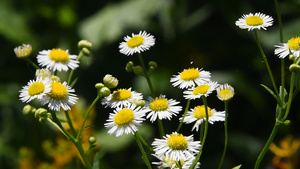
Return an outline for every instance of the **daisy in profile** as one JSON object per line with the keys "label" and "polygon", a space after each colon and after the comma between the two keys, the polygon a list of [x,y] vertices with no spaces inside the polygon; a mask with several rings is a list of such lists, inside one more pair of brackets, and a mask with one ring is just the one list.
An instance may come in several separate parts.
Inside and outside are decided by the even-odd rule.
{"label": "daisy in profile", "polygon": [[46,78],[50,78],[52,74],[49,69],[37,69],[36,72],[35,76],[36,74],[36,78],[40,78],[45,79]]}
{"label": "daisy in profile", "polygon": [[133,104],[123,107],[118,107],[113,111],[114,112],[109,114],[109,118],[105,124],[104,124],[107,129],[109,134],[114,135],[117,137],[121,136],[125,133],[126,134],[132,133],[130,134],[135,134],[136,131],[138,131],[137,126],[140,126],[141,124],[145,119],[143,118],[145,115],[145,110],[140,107],[137,107]]}
{"label": "daisy in profile", "polygon": [[185,99],[193,100],[194,99],[201,98],[201,96],[205,96],[206,97],[214,91],[218,86],[217,82],[209,81],[209,82],[201,84],[194,88],[190,88],[188,89],[183,92]]}
{"label": "daisy in profile", "polygon": [[19,96],[21,101],[27,103],[33,100],[34,99],[38,99],[40,100],[48,94],[51,90],[51,81],[49,78],[41,79],[43,78],[38,78],[35,80],[30,80],[27,85],[22,87],[22,90],[20,90],[20,94]]}
{"label": "daisy in profile", "polygon": [[272,26],[273,22],[273,18],[271,16],[263,14],[264,13],[255,13],[254,16],[251,12],[250,14],[245,14],[235,22],[236,26],[240,27],[242,29],[248,29],[248,31],[256,29],[258,29],[260,30],[261,28],[265,30],[266,30],[266,27]]}
{"label": "daisy in profile", "polygon": [[[197,106],[192,109],[189,111],[187,113],[186,117],[185,117],[183,122],[187,123],[187,124],[195,122],[194,127],[193,125],[192,132],[195,128],[197,132],[199,127],[206,119],[205,106],[203,105],[199,106]],[[217,121],[225,121],[225,111],[223,111],[219,112],[214,109],[212,109],[209,107],[207,107],[208,111],[208,122],[212,124]],[[181,116],[180,121],[182,120],[182,117]]]}
{"label": "daisy in profile", "polygon": [[[174,159],[168,158],[164,155],[160,157],[154,154],[152,155],[154,156],[160,160],[159,162],[152,162],[152,164],[157,165],[158,165],[158,168],[165,168],[176,169],[180,169],[180,165],[182,169],[189,169],[189,168],[192,164],[195,159],[195,157],[188,157],[185,159],[184,159],[177,161],[172,160]],[[195,169],[199,168],[201,163],[197,162],[195,167],[193,168]]]}
{"label": "daisy in profile", "polygon": [[42,66],[46,66],[49,70],[56,71],[56,70],[61,71],[68,71],[70,67],[70,69],[74,69],[78,67],[79,65],[78,66],[79,61],[75,60],[77,59],[77,55],[70,55],[68,51],[68,50],[57,49],[54,49],[50,50],[46,50],[40,51],[37,57],[37,59],[38,63]]}
{"label": "daisy in profile", "polygon": [[135,91],[131,91],[131,88],[127,89],[119,89],[114,91],[113,93],[106,97],[102,99],[102,105],[105,105],[105,107],[112,107],[110,108],[122,107],[130,105],[133,100],[142,100],[143,98],[142,94]]}
{"label": "daisy in profile", "polygon": [[170,81],[174,87],[179,86],[180,89],[194,87],[203,83],[210,81],[211,74],[210,73],[210,72],[202,70],[201,68],[200,70],[197,68],[188,68],[190,69],[185,69],[177,75],[173,75],[173,76]]}
{"label": "daisy in profile", "polygon": [[119,46],[120,52],[121,53],[125,55],[132,55],[135,53],[140,53],[150,49],[149,48],[155,44],[155,40],[154,36],[150,34],[145,31],[140,31],[139,34],[132,34],[132,37],[128,36],[125,36],[124,38],[125,42],[121,42]]}
{"label": "daisy in profile", "polygon": [[66,111],[71,109],[70,106],[74,106],[76,104],[78,97],[72,92],[76,92],[75,91],[74,89],[70,89],[72,88],[66,84],[68,83],[66,82],[61,83],[57,81],[52,81],[51,86],[51,91],[41,100],[43,105],[48,104],[49,109],[51,110],[60,111],[60,107],[61,108]]}
{"label": "daisy in profile", "polygon": [[294,55],[295,59],[297,59],[300,55],[300,48],[299,44],[300,40],[300,37],[296,37],[298,36],[292,38],[286,43],[281,43],[277,45],[275,45],[276,50],[275,48],[274,54],[279,56],[279,58],[285,58],[285,57],[290,55],[290,53]]}
{"label": "daisy in profile", "polygon": [[17,46],[19,47],[14,48],[14,51],[17,57],[20,58],[28,58],[30,55],[32,51],[32,46],[29,44],[22,44],[22,46]]}
{"label": "daisy in profile", "polygon": [[198,153],[201,146],[199,141],[194,141],[193,136],[194,135],[187,136],[183,136],[183,135],[176,132],[171,133],[173,134],[168,134],[165,136],[163,136],[163,139],[155,139],[152,144],[153,148],[154,151],[156,156],[161,157],[165,156],[166,159],[171,159],[175,161],[185,160],[190,158],[194,158],[195,154]]}
{"label": "daisy in profile", "polygon": [[232,99],[234,95],[235,94],[234,89],[233,87],[227,84],[222,84],[224,85],[220,85],[217,89],[216,87],[217,95],[217,97],[222,101],[226,101]]}
{"label": "daisy in profile", "polygon": [[153,122],[158,118],[161,120],[164,119],[168,119],[169,121],[172,117],[172,115],[176,115],[175,116],[182,110],[182,106],[175,106],[179,104],[176,100],[164,98],[166,97],[163,95],[158,96],[160,97],[156,97],[154,100],[152,97],[148,97],[146,101],[146,106],[144,107],[147,112],[149,112],[146,118],[149,119],[150,117],[150,121]]}

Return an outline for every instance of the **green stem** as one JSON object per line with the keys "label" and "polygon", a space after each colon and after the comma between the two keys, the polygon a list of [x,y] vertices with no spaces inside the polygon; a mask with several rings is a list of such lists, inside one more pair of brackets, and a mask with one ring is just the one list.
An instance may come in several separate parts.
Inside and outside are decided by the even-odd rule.
{"label": "green stem", "polygon": [[91,112],[92,108],[94,107],[97,102],[102,96],[98,94],[97,96],[90,106],[87,112],[86,113],[80,128],[77,135],[76,140],[79,140],[81,137],[83,130],[83,128],[88,117],[90,112]]}
{"label": "green stem", "polygon": [[190,100],[188,100],[187,103],[183,116],[181,121],[176,131],[179,132],[180,129],[182,125],[185,118],[187,112],[189,108],[190,102]]}
{"label": "green stem", "polygon": [[278,97],[279,93],[278,95],[278,90],[276,86],[272,72],[269,65],[268,61],[264,52],[260,43],[259,39],[258,38],[257,31],[258,30],[254,29],[254,33],[256,41],[257,44],[264,61],[268,71],[273,87],[276,94]]}
{"label": "green stem", "polygon": [[225,116],[224,127],[225,139],[224,143],[224,147],[220,163],[219,164],[218,169],[221,169],[226,153],[228,141],[228,135],[227,122],[228,116],[227,118],[228,114],[228,101],[226,101],[224,102],[225,106]]}
{"label": "green stem", "polygon": [[289,96],[286,109],[284,116],[282,119],[278,119],[282,122],[284,122],[288,116],[290,109],[293,98],[293,91],[294,93],[293,88],[294,90],[295,73],[293,72],[292,71],[290,86]]}
{"label": "green stem", "polygon": [[[69,75],[67,84],[70,85],[72,80],[72,79],[75,69],[72,69]],[[77,58],[77,62],[78,60],[79,62],[84,55],[82,51],[81,50]]]}
{"label": "green stem", "polygon": [[140,138],[140,135],[137,130],[134,135],[137,143],[139,147],[142,154],[142,158],[144,161],[148,169],[152,169],[151,165],[149,161],[145,151],[139,138]]}
{"label": "green stem", "polygon": [[139,133],[138,134],[140,140],[149,150],[153,152],[153,148],[147,144],[147,143]]}
{"label": "green stem", "polygon": [[65,116],[66,114],[67,121],[69,125],[70,129],[72,132],[73,134],[75,138],[77,134],[75,130],[71,119],[69,115],[68,111],[65,111]]}
{"label": "green stem", "polygon": [[165,134],[163,125],[161,120],[157,117],[157,119],[159,130],[160,135],[162,138]]}
{"label": "green stem", "polygon": [[271,143],[272,143],[275,136],[281,124],[280,122],[276,121],[276,122],[270,135],[269,138],[260,154],[258,157],[256,162],[255,165],[254,169],[259,169],[260,164],[265,155],[268,150]]}
{"label": "green stem", "polygon": [[62,126],[60,122],[57,118],[55,112],[51,111],[52,117],[54,121],[52,124],[54,123],[57,124],[53,126],[55,126],[61,129],[58,129],[75,145],[81,156],[84,162],[87,169],[92,169],[92,167],[88,159],[82,146],[80,142],[67,132],[65,128]]}
{"label": "green stem", "polygon": [[276,8],[277,15],[278,19],[278,23],[280,32],[280,42],[283,43],[283,30],[282,23],[281,14],[278,1],[276,0],[274,0],[274,1]]}
{"label": "green stem", "polygon": [[138,55],[140,62],[141,65],[146,79],[150,89],[153,100],[155,98],[155,94],[152,84],[150,77],[147,71],[144,63],[143,58],[141,54],[140,52]]}
{"label": "green stem", "polygon": [[205,106],[205,112],[206,116],[205,123],[205,127],[203,139],[201,141],[201,150],[200,148],[199,152],[196,157],[189,169],[193,169],[199,160],[203,151],[203,147],[204,147],[207,135],[208,129],[208,124],[209,120],[208,111],[207,101],[205,96],[203,96],[201,97]]}
{"label": "green stem", "polygon": [[32,62],[30,58],[26,58],[25,60],[31,64],[34,68],[39,69],[41,68],[38,66],[33,62]]}

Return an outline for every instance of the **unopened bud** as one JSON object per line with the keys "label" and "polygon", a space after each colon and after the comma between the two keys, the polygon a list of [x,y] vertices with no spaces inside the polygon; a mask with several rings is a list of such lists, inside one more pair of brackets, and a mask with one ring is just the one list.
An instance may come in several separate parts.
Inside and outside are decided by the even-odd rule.
{"label": "unopened bud", "polygon": [[19,46],[15,48],[14,47],[14,51],[17,57],[20,58],[25,59],[23,58],[28,58],[32,51],[32,46],[29,44],[22,44],[22,46]]}
{"label": "unopened bud", "polygon": [[289,57],[290,60],[295,61],[295,56],[292,54],[290,54]]}
{"label": "unopened bud", "polygon": [[134,63],[131,61],[129,61],[126,66],[125,68],[127,72],[132,72],[134,68]]}
{"label": "unopened bud", "polygon": [[118,83],[118,79],[109,74],[105,75],[105,77],[103,78],[103,82],[105,86],[109,88],[113,88],[117,87]]}
{"label": "unopened bud", "polygon": [[99,90],[105,86],[103,83],[97,83],[95,86],[95,88]]}
{"label": "unopened bud", "polygon": [[35,114],[35,118],[48,117],[47,115],[48,111],[47,110],[43,108],[40,108],[36,110]]}
{"label": "unopened bud", "polygon": [[133,69],[133,72],[138,75],[142,75],[143,74],[143,70],[141,66],[137,65],[139,66],[135,66]]}
{"label": "unopened bud", "polygon": [[35,109],[35,108],[30,105],[25,105],[23,108],[23,113],[24,115],[28,115],[34,112],[32,111],[37,109]]}
{"label": "unopened bud", "polygon": [[288,125],[292,122],[290,120],[286,120],[283,122],[285,125]]}
{"label": "unopened bud", "polygon": [[110,89],[108,87],[104,87],[100,89],[100,94],[104,97],[106,97],[110,95],[111,93]]}
{"label": "unopened bud", "polygon": [[145,101],[143,100],[137,99],[133,99],[131,103],[136,105],[138,107],[144,107],[145,105]]}
{"label": "unopened bud", "polygon": [[298,73],[300,72],[300,66],[297,64],[291,64],[289,67],[289,69],[291,72]]}
{"label": "unopened bud", "polygon": [[91,50],[92,47],[92,43],[87,41],[88,40],[82,40],[78,42],[78,46],[80,49],[84,48],[88,48],[86,49]]}
{"label": "unopened bud", "polygon": [[83,49],[81,50],[84,55],[86,56],[90,56],[90,50],[88,48],[84,47],[85,48],[81,48]]}
{"label": "unopened bud", "polygon": [[90,136],[88,140],[90,144],[90,145],[95,146],[97,144],[97,140],[96,137],[92,136],[91,137]]}
{"label": "unopened bud", "polygon": [[155,70],[157,67],[157,63],[153,61],[151,61],[147,64],[149,65],[149,69],[151,70]]}
{"label": "unopened bud", "polygon": [[49,78],[54,82],[60,82],[61,81],[59,77],[57,76],[53,75]]}

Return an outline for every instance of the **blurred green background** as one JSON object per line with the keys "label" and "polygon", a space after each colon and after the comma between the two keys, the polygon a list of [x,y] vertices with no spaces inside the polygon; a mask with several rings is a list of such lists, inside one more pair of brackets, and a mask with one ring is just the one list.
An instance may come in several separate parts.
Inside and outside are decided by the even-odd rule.
{"label": "blurred green background", "polygon": [[[252,168],[258,155],[270,133],[274,123],[276,103],[273,98],[260,84],[271,86],[267,72],[254,39],[253,32],[239,29],[234,22],[244,14],[260,12],[273,16],[275,24],[266,31],[259,31],[258,34],[274,74],[276,82],[280,82],[280,61],[273,53],[275,44],[279,43],[279,32],[275,6],[273,1],[249,0],[233,0],[227,1],[217,0],[205,1],[189,0],[109,0],[105,1],[83,0],[74,1],[70,0],[1,0],[0,5],[0,49],[1,53],[0,66],[0,168],[19,168],[20,148],[25,147],[32,149],[34,153],[33,157],[37,161],[46,161],[50,163],[52,159],[48,157],[42,149],[43,140],[51,140],[55,135],[54,129],[45,124],[41,124],[33,117],[23,116],[22,109],[25,104],[18,100],[19,91],[29,80],[34,78],[35,70],[26,62],[16,58],[13,49],[23,43],[32,45],[33,49],[32,57],[33,61],[40,50],[58,48],[69,49],[70,53],[78,54],[77,42],[83,38],[93,43],[92,56],[83,59],[75,75],[79,77],[78,82],[75,87],[76,93],[84,103],[89,104],[96,97],[95,83],[101,82],[105,74],[111,74],[119,79],[119,88],[130,88],[143,93],[145,99],[150,93],[145,80],[125,71],[125,64],[131,60],[138,65],[137,56],[126,56],[119,53],[118,46],[124,36],[144,30],[156,37],[156,44],[148,51],[142,54],[146,62],[153,60],[159,65],[152,78],[157,95],[164,94],[169,98],[180,100],[183,108],[187,102],[182,98],[182,91],[171,86],[170,77],[188,67],[199,67],[212,73],[212,79],[220,83],[228,83],[234,87],[236,94],[229,105],[229,143],[224,168],[231,168],[242,163],[244,169]],[[107,135],[103,125],[109,114],[112,110],[104,109],[99,102],[96,107],[95,131],[100,147],[96,157],[96,161],[101,161],[102,168],[122,169],[145,168],[140,154],[132,136],[117,138]],[[210,125],[206,144],[201,160],[201,168],[216,168],[221,157],[224,136],[223,123],[217,123]],[[285,0],[279,1],[282,14],[284,37],[285,41],[299,34],[300,22],[300,0]],[[288,134],[299,137],[300,113],[299,96],[295,98],[289,118],[292,122],[290,126],[281,127],[275,140],[276,143]],[[147,121],[141,128],[141,132],[150,144],[157,135],[156,124],[152,124]],[[178,124],[178,117],[174,117],[172,122],[164,121],[166,133],[170,133],[175,130]],[[209,106],[215,108],[219,111],[223,110],[223,103],[216,99],[213,94],[209,99]],[[262,168],[272,168],[271,163],[273,155],[269,151],[263,161]],[[190,132],[192,125],[185,125],[183,131],[187,135],[194,134],[198,138],[197,132]],[[68,168],[77,168],[74,166],[64,166]],[[191,108],[198,103],[192,102]],[[287,78],[291,74],[287,71]],[[286,64],[291,64],[287,59]],[[154,161],[154,157],[149,157]]]}

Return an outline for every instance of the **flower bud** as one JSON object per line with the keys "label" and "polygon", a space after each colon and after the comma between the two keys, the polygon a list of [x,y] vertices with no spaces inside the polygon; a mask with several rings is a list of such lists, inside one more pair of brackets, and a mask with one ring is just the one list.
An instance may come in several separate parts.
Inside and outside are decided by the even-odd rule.
{"label": "flower bud", "polygon": [[23,113],[24,115],[28,115],[35,112],[37,110],[35,108],[30,105],[25,105],[23,108]]}
{"label": "flower bud", "polygon": [[35,118],[42,118],[40,117],[44,118],[42,117],[48,117],[48,111],[47,110],[43,108],[40,108],[36,110],[35,114]]}
{"label": "flower bud", "polygon": [[49,78],[54,82],[60,82],[61,81],[59,77],[57,76],[53,75]]}
{"label": "flower bud", "polygon": [[289,67],[289,69],[291,72],[298,73],[300,72],[300,66],[297,64],[291,64]]}
{"label": "flower bud", "polygon": [[295,56],[292,54],[290,54],[289,57],[290,60],[295,61]]}
{"label": "flower bud", "polygon": [[143,100],[137,99],[133,99],[131,103],[136,105],[138,107],[144,107],[145,105],[145,101]]}
{"label": "flower bud", "polygon": [[153,61],[151,61],[147,64],[149,65],[149,69],[151,70],[155,70],[157,67],[157,63]]}
{"label": "flower bud", "polygon": [[283,124],[288,125],[292,122],[289,120],[285,120],[283,123]]}
{"label": "flower bud", "polygon": [[35,76],[36,74],[36,78],[40,78],[44,79],[51,76],[51,73],[49,69],[37,69],[36,72]]}
{"label": "flower bud", "polygon": [[97,140],[96,137],[92,136],[90,136],[88,140],[90,144],[90,145],[95,146],[97,144]]}
{"label": "flower bud", "polygon": [[139,75],[143,75],[143,71],[142,67],[138,65],[139,66],[134,66],[133,71],[135,74]]}
{"label": "flower bud", "polygon": [[80,49],[87,48],[89,50],[91,50],[92,47],[92,43],[87,41],[88,40],[82,40],[78,42],[78,46]]}
{"label": "flower bud", "polygon": [[105,86],[109,88],[113,88],[117,87],[118,83],[118,79],[109,74],[105,75],[105,77],[103,78],[103,82]]}
{"label": "flower bud", "polygon": [[110,95],[111,93],[110,89],[108,87],[104,87],[100,89],[100,94],[104,97],[106,97]]}
{"label": "flower bud", "polygon": [[22,44],[22,46],[19,46],[15,48],[14,47],[14,51],[17,57],[20,58],[25,59],[23,58],[28,58],[32,51],[32,46],[29,44]]}
{"label": "flower bud", "polygon": [[131,61],[129,61],[126,66],[125,68],[127,72],[132,72],[134,68],[134,63]]}
{"label": "flower bud", "polygon": [[82,48],[81,52],[86,56],[90,56],[90,50],[88,48],[84,47],[85,48]]}
{"label": "flower bud", "polygon": [[102,83],[97,83],[95,86],[95,88],[99,90],[104,87],[104,84]]}

